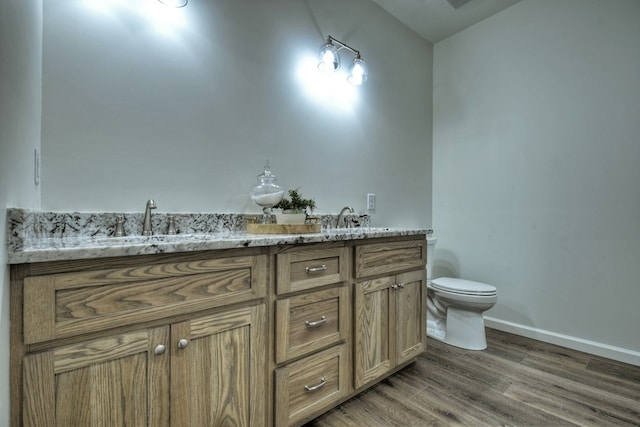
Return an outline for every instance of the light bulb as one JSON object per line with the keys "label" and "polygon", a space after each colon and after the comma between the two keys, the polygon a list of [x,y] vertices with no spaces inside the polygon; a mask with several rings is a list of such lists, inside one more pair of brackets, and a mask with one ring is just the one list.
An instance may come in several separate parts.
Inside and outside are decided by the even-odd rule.
{"label": "light bulb", "polygon": [[159,2],[168,6],[176,8],[180,8],[186,6],[188,2],[188,0],[158,0]]}
{"label": "light bulb", "polygon": [[325,72],[331,72],[336,71],[339,67],[339,58],[337,50],[329,39],[320,49],[319,58],[318,69]]}
{"label": "light bulb", "polygon": [[355,59],[354,59],[350,68],[350,72],[348,78],[347,77],[348,82],[354,85],[360,85],[367,81],[368,76],[368,72],[367,65],[365,61],[361,59],[358,54]]}

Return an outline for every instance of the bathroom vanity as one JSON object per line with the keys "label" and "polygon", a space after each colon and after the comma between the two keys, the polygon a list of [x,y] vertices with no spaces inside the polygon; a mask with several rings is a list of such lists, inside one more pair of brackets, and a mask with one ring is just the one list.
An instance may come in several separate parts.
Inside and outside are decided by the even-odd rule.
{"label": "bathroom vanity", "polygon": [[259,426],[299,425],[332,408],[415,360],[425,347],[426,255],[426,230],[365,228],[298,235],[249,235],[241,231],[203,235],[118,239],[87,237],[71,239],[37,239],[10,247],[11,283],[11,416],[12,426],[91,425],[215,426],[220,425]]}

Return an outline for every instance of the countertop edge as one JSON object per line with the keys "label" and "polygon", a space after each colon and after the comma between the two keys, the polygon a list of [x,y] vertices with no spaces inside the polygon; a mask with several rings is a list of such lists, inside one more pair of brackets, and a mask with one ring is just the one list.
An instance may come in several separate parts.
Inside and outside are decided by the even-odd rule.
{"label": "countertop edge", "polygon": [[67,239],[61,238],[41,239],[27,244],[22,248],[7,252],[7,264],[19,264],[90,259],[169,253],[175,253],[250,247],[257,247],[356,240],[391,237],[426,235],[429,230],[418,228],[381,228],[370,228],[326,231],[319,233],[288,235],[280,234],[276,235],[248,234],[244,232],[234,232],[221,234],[193,235],[153,236],[149,238],[135,237],[118,239],[118,238],[109,239],[75,238]]}

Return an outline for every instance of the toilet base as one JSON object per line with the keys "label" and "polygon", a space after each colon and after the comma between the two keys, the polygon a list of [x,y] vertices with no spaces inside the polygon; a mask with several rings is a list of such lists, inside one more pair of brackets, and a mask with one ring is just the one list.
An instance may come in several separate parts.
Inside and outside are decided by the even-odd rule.
{"label": "toilet base", "polygon": [[440,321],[433,320],[428,318],[427,323],[427,336],[440,340],[444,340],[446,333],[445,329]]}
{"label": "toilet base", "polygon": [[445,343],[468,350],[483,350],[487,348],[484,321],[482,312],[463,310],[450,306],[447,308],[446,327],[446,331],[445,335],[442,339],[435,335],[432,337]]}

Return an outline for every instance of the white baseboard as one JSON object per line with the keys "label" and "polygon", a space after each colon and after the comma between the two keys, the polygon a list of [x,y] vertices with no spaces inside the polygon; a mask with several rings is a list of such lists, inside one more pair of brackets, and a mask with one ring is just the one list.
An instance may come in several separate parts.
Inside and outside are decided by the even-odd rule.
{"label": "white baseboard", "polygon": [[572,349],[630,364],[640,366],[640,352],[630,350],[601,343],[582,339],[545,330],[535,328],[502,320],[485,316],[485,326],[495,329],[553,344]]}

